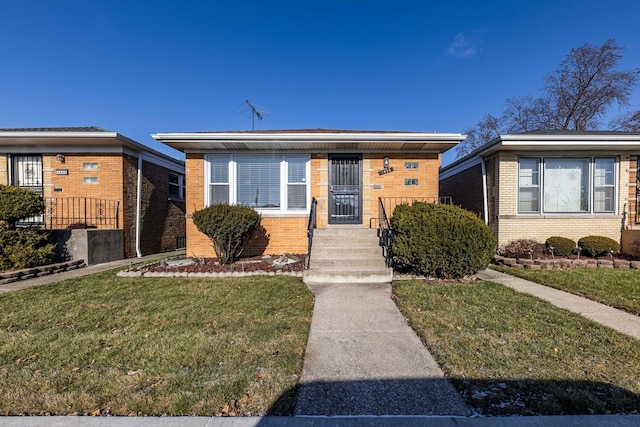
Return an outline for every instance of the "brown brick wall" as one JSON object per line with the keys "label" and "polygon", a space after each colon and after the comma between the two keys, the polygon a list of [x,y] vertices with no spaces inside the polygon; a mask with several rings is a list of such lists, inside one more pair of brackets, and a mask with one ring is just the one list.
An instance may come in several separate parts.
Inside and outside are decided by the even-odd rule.
{"label": "brown brick wall", "polygon": [[142,185],[141,218],[141,251],[142,255],[177,250],[177,238],[185,236],[185,201],[169,200],[169,178],[171,171],[159,165],[143,160],[142,171]]}
{"label": "brown brick wall", "polygon": [[482,166],[479,164],[440,181],[440,194],[443,196],[451,196],[453,204],[464,208],[471,211],[475,212],[482,217],[484,217],[484,202],[482,182]]}

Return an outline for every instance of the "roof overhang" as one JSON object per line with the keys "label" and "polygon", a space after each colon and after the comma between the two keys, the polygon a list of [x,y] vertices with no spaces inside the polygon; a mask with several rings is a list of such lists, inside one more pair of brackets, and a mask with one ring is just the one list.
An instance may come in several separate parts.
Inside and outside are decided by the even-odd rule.
{"label": "roof overhang", "polygon": [[138,157],[141,152],[170,163],[175,163],[179,165],[184,165],[183,161],[178,160],[152,149],[147,146],[118,133],[110,131],[39,131],[0,131],[0,151],[15,153],[57,153],[61,151],[73,151],[79,153],[102,153],[125,152]]}
{"label": "roof overhang", "polygon": [[524,150],[529,151],[595,151],[599,150],[616,151],[638,151],[640,148],[640,134],[584,134],[578,135],[536,134],[528,135],[506,134],[494,140],[478,152],[478,155],[485,156],[492,154],[498,151],[520,151]]}
{"label": "roof overhang", "polygon": [[467,137],[461,134],[426,133],[416,132],[372,132],[360,131],[330,132],[270,131],[268,132],[217,132],[173,133],[159,133],[150,135],[155,139],[183,152],[232,151],[287,151],[291,150],[319,152],[351,150],[361,152],[384,151],[401,151],[434,152],[441,153],[451,148]]}
{"label": "roof overhang", "polygon": [[451,163],[441,169],[440,179],[444,179],[449,176],[454,175],[464,170],[479,164],[481,158],[485,158],[501,151],[517,151],[525,153],[535,153],[539,152],[547,154],[573,152],[592,152],[601,151],[605,153],[620,153],[631,152],[636,153],[640,152],[640,134],[613,132],[604,132],[564,133],[537,133],[507,134],[499,136],[483,146],[478,148],[466,156]]}

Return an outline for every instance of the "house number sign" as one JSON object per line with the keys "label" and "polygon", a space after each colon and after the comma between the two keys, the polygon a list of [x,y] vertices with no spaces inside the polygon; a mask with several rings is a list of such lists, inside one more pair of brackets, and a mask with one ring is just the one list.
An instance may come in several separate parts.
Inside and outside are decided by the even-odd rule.
{"label": "house number sign", "polygon": [[68,169],[56,169],[56,175],[68,175]]}
{"label": "house number sign", "polygon": [[393,167],[388,167],[378,171],[379,175],[384,175],[393,172]]}

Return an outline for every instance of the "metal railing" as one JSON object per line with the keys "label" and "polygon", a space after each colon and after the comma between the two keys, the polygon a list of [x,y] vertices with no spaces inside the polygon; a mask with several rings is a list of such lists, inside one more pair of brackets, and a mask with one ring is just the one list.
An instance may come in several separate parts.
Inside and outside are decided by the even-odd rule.
{"label": "metal railing", "polygon": [[310,265],[311,252],[314,232],[317,222],[317,200],[314,198],[312,198],[311,207],[309,216],[307,233],[308,237],[308,249],[306,258],[305,263],[305,269],[309,269]]}
{"label": "metal railing", "polygon": [[86,228],[118,229],[120,225],[119,201],[92,198],[74,197],[66,198],[45,198],[45,213],[41,216],[22,221],[18,224],[25,226],[39,226],[49,229]]}
{"label": "metal railing", "polygon": [[386,213],[384,203],[382,198],[378,198],[378,208],[380,216],[378,223],[378,234],[380,246],[383,248],[383,254],[385,258],[385,262],[387,267],[392,267],[392,258],[391,245],[393,237],[393,232],[391,228],[389,219]]}

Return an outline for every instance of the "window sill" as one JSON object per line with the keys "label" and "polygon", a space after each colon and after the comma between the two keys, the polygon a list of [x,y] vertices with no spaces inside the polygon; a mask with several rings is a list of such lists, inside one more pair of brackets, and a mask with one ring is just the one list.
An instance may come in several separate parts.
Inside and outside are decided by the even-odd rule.
{"label": "window sill", "polygon": [[572,219],[616,219],[624,217],[618,214],[612,213],[583,213],[561,214],[549,214],[527,213],[520,213],[522,214],[510,215],[500,215],[499,219]]}
{"label": "window sill", "polygon": [[264,219],[265,218],[300,218],[302,217],[307,218],[310,214],[307,212],[285,212],[263,211],[258,211]]}

